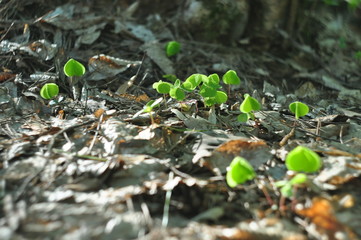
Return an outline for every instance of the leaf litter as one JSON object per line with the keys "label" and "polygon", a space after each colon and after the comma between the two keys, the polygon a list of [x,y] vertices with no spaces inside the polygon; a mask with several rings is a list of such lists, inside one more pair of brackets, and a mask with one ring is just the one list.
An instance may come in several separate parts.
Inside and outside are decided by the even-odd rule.
{"label": "leaf litter", "polygon": [[[104,14],[104,5],[100,8],[71,3],[56,6],[56,2],[45,4],[33,16],[29,8],[41,1],[18,1],[15,5],[25,5],[10,11],[9,4],[1,7],[6,19],[1,21],[0,51],[2,67],[0,75],[0,173],[1,214],[0,239],[7,239],[257,239],[359,239],[361,234],[358,224],[361,216],[359,187],[361,173],[359,87],[354,78],[359,75],[355,61],[345,57],[346,53],[336,49],[329,26],[337,27],[336,23],[323,23],[326,27],[317,40],[322,48],[318,54],[311,46],[291,41],[297,55],[284,57],[275,52],[253,53],[238,47],[229,47],[215,43],[206,43],[180,36],[172,22],[181,17],[175,14],[171,17],[159,7],[157,13],[148,3],[120,1],[120,5],[109,5],[114,15]],[[183,79],[194,73],[224,72],[228,69],[235,69],[244,81],[240,88],[232,87],[229,102],[213,112],[208,110],[197,96],[192,95],[182,102],[160,100],[162,105],[150,114],[141,112],[145,103],[158,97],[151,85],[165,74],[174,74]],[[296,195],[290,199],[283,199],[274,182],[283,179],[287,171],[284,164],[287,153],[300,144],[317,152],[325,162],[320,172],[311,176],[311,186],[295,189]],[[234,156],[241,156],[247,159],[257,172],[259,179],[231,189],[225,183],[225,173]],[[83,97],[76,100],[71,98],[71,90],[62,70],[63,63],[72,56],[87,64],[88,72],[79,82]],[[253,96],[262,99],[263,109],[255,114],[256,120],[245,123],[237,123],[239,104],[245,90],[251,92],[258,89]],[[288,104],[299,99],[310,104],[311,112],[297,122],[288,109]],[[38,97],[41,86],[47,82],[58,83],[61,89],[59,97],[48,102]],[[176,36],[185,48],[173,58],[166,58],[163,43]],[[177,1],[171,13],[180,12],[181,5]],[[320,64],[317,69],[308,66],[310,60]],[[280,31],[280,35],[285,39],[289,38],[288,33]],[[150,11],[146,22],[144,12],[148,6]],[[356,44],[360,40],[353,35],[350,39]],[[317,21],[322,22],[328,18],[321,15]],[[31,18],[18,18],[20,13]],[[325,63],[326,58],[338,60]],[[349,81],[339,81],[348,75]]]}

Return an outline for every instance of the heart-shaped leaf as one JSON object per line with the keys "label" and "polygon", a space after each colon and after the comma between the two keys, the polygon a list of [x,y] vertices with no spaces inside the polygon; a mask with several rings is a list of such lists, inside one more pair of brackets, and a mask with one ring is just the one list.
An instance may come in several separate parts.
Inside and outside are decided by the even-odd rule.
{"label": "heart-shaped leaf", "polygon": [[252,97],[248,94],[245,94],[244,96],[245,98],[240,107],[240,111],[244,113],[248,113],[252,111],[257,111],[261,109],[261,105],[258,101],[258,100]]}
{"label": "heart-shaped leaf", "polygon": [[40,96],[45,99],[51,99],[57,96],[59,92],[59,88],[57,84],[53,83],[47,83],[41,88],[40,92]]}
{"label": "heart-shaped leaf", "polygon": [[158,93],[163,94],[168,94],[172,86],[173,85],[167,82],[159,81],[154,83],[153,83],[152,87],[157,90]]}
{"label": "heart-shaped leaf", "polygon": [[235,157],[232,161],[227,172],[226,177],[227,184],[231,187],[234,187],[245,182],[249,180],[252,180],[256,175],[256,174],[251,164],[245,159],[241,157]]}
{"label": "heart-shaped leaf", "polygon": [[309,111],[309,107],[305,104],[301,102],[298,101],[291,103],[289,106],[290,111],[295,114],[295,118],[298,119],[303,116],[307,115]]}
{"label": "heart-shaped leaf", "polygon": [[84,75],[86,70],[85,69],[84,65],[77,61],[73,59],[69,59],[67,63],[65,64],[63,69],[66,76],[68,77],[79,76],[77,77]]}
{"label": "heart-shaped leaf", "polygon": [[234,70],[228,70],[223,76],[222,78],[224,83],[227,84],[231,84],[233,85],[240,84],[240,79],[237,74]]}
{"label": "heart-shaped leaf", "polygon": [[286,165],[289,170],[303,172],[314,172],[318,171],[321,167],[322,166],[322,162],[318,154],[311,150],[303,146],[298,146],[288,153],[287,157],[286,158]]}
{"label": "heart-shaped leaf", "polygon": [[228,99],[228,97],[226,93],[222,91],[217,91],[215,98],[216,102],[219,104],[225,103]]}

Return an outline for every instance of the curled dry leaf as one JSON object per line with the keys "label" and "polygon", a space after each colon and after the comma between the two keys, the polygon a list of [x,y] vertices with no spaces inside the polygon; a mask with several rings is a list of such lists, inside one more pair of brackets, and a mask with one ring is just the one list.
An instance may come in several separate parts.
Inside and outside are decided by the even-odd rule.
{"label": "curled dry leaf", "polygon": [[210,157],[205,158],[203,165],[218,173],[225,173],[226,169],[234,158],[235,157],[240,156],[248,160],[251,165],[256,169],[257,169],[263,164],[270,160],[272,156],[269,148],[265,142],[261,140],[254,140],[246,138],[231,140],[222,144],[213,151]]}
{"label": "curled dry leaf", "polygon": [[96,55],[90,58],[88,62],[89,70],[91,73],[88,79],[91,80],[100,80],[105,79],[109,77],[112,77],[128,69],[130,66],[134,65],[138,65],[142,62],[138,61],[132,61],[113,57],[102,54],[98,55]]}

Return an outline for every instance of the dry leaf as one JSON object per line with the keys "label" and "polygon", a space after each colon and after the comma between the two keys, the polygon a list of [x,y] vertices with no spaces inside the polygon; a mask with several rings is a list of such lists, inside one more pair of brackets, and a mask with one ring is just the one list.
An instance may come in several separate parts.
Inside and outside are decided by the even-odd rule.
{"label": "dry leaf", "polygon": [[338,221],[335,215],[335,211],[333,203],[328,200],[324,198],[319,197],[315,197],[312,202],[312,206],[308,208],[300,209],[296,209],[296,213],[311,220],[313,224],[315,224],[318,230],[322,234],[326,234],[328,237],[328,239],[337,239],[335,235],[337,232],[341,232],[345,234],[350,239],[356,239],[354,233],[349,228]]}
{"label": "dry leaf", "polygon": [[210,157],[205,159],[204,165],[209,168],[216,172],[225,173],[227,168],[231,162],[236,156],[240,156],[248,160],[253,167],[257,169],[263,164],[270,160],[272,156],[269,148],[265,142],[261,140],[254,140],[245,138],[241,138],[243,139],[231,140],[222,144],[214,150]]}

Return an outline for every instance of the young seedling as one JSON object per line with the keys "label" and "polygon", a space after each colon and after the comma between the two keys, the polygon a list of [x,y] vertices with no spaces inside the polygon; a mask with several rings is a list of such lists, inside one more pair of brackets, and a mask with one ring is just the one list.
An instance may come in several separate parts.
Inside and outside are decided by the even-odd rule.
{"label": "young seedling", "polygon": [[178,79],[177,79],[174,84],[173,87],[172,86],[169,92],[169,95],[173,98],[179,101],[181,101],[185,99],[185,93],[183,89],[181,87],[181,81]]}
{"label": "young seedling", "polygon": [[307,115],[309,111],[309,107],[305,104],[301,102],[297,101],[296,102],[292,102],[289,106],[290,111],[295,114],[295,118],[298,120],[301,117]]}
{"label": "young seedling", "polygon": [[242,112],[239,116],[238,114],[237,120],[240,122],[246,122],[250,119],[254,120],[255,119],[254,115],[254,111],[257,111],[261,109],[261,105],[258,101],[258,100],[252,97],[248,94],[245,94],[244,97],[245,98],[241,104],[240,107],[240,111]]}
{"label": "young seedling", "polygon": [[150,118],[151,120],[151,124],[154,125],[154,119],[152,113],[153,109],[157,107],[159,107],[159,105],[163,99],[164,98],[159,98],[155,100],[151,100],[144,105],[143,109],[137,112],[133,117],[134,118],[138,117],[140,114],[145,113],[149,113]]}
{"label": "young seedling", "polygon": [[237,74],[236,71],[232,70],[228,70],[223,76],[223,78],[222,78],[224,83],[230,85],[235,85],[240,84],[240,79]]}
{"label": "young seedling", "polygon": [[306,174],[302,173],[298,173],[290,180],[289,181],[285,180],[279,181],[275,183],[276,186],[281,188],[280,190],[283,197],[285,197],[289,198],[293,196],[293,190],[295,186],[301,185],[307,182],[308,180],[308,178]]}
{"label": "young seedling", "polygon": [[160,80],[160,81],[153,83],[152,87],[155,89],[156,89],[157,92],[161,94],[169,94],[170,91],[173,86],[173,85],[167,82],[164,82]]}
{"label": "young seedling", "polygon": [[182,87],[188,91],[192,91],[196,89],[202,82],[204,82],[208,81],[208,79],[206,75],[200,74],[193,74],[190,76],[183,82]]}
{"label": "young seedling", "polygon": [[40,92],[40,96],[43,98],[48,100],[53,98],[57,96],[59,92],[59,88],[57,84],[53,83],[47,83],[41,88]]}
{"label": "young seedling", "polygon": [[165,49],[167,57],[170,57],[175,55],[180,52],[181,47],[180,43],[176,41],[171,41],[166,44]]}
{"label": "young seedling", "polygon": [[[286,160],[286,165],[287,169],[292,171],[299,172],[303,172],[310,173],[318,171],[322,167],[322,162],[319,156],[313,151],[307,148],[302,146],[298,146],[288,153]],[[285,198],[289,198],[294,197],[294,192],[297,186],[304,184],[308,184],[310,183],[306,174],[304,173],[298,173],[289,181],[285,180],[279,181],[274,184],[278,187],[281,187],[280,191],[282,195],[280,199],[280,209],[283,210],[285,209]],[[295,206],[295,198],[293,198],[293,206]]]}
{"label": "young seedling", "polygon": [[199,88],[199,96],[200,94],[206,106],[210,106],[214,107],[215,104],[219,104],[227,102],[228,97],[226,93],[218,89],[221,88],[219,76],[216,74],[212,74],[208,76],[201,74],[192,74],[182,83],[176,76],[172,75],[165,75],[164,77],[175,83],[173,84],[167,82],[159,81],[153,84],[153,88],[157,90],[158,93],[165,94],[169,93],[171,97],[179,101],[184,100],[186,96],[186,92],[191,92],[198,88]]}
{"label": "young seedling", "polygon": [[286,167],[290,170],[298,172],[305,172],[309,173],[318,171],[322,166],[322,161],[318,155],[318,154],[311,150],[303,146],[298,146],[288,153],[287,157],[286,158]]}
{"label": "young seedling", "polygon": [[230,94],[230,85],[236,85],[240,84],[240,79],[237,74],[236,71],[232,70],[228,70],[223,76],[222,79],[224,83],[228,85],[228,94]]}
{"label": "young seedling", "polygon": [[220,104],[224,103],[228,100],[228,96],[225,92],[217,90],[222,86],[219,84],[220,80],[218,74],[212,74],[207,77],[203,77],[202,80],[202,85],[201,85],[199,94],[201,95],[206,106],[212,106],[213,109],[215,104]]}
{"label": "young seedling", "polygon": [[240,184],[242,184],[247,181],[255,178],[256,174],[251,164],[245,159],[241,157],[235,157],[232,161],[227,171],[226,177],[226,181],[229,186],[233,188]]}
{"label": "young seedling", "polygon": [[281,196],[279,204],[279,209],[283,212],[286,208],[285,204],[286,198],[292,198],[292,203],[293,209],[295,206],[297,201],[294,194],[295,194],[297,187],[304,185],[306,185],[307,186],[309,181],[307,175],[303,173],[298,173],[290,180],[282,180],[275,183],[275,187],[280,187]]}
{"label": "young seedling", "polygon": [[69,81],[71,88],[72,86],[73,95],[74,99],[78,99],[80,94],[80,91],[77,83],[78,83],[79,78],[85,74],[86,70],[83,64],[73,59],[69,59],[65,65],[64,64],[63,70],[66,76],[69,77]]}
{"label": "young seedling", "polygon": [[160,81],[153,83],[152,88],[153,86],[154,90],[155,88],[158,93],[163,94],[163,98],[164,98],[166,104],[166,99],[165,97],[167,93],[168,95],[171,89],[172,89],[173,85],[167,82],[163,82],[161,79]]}

